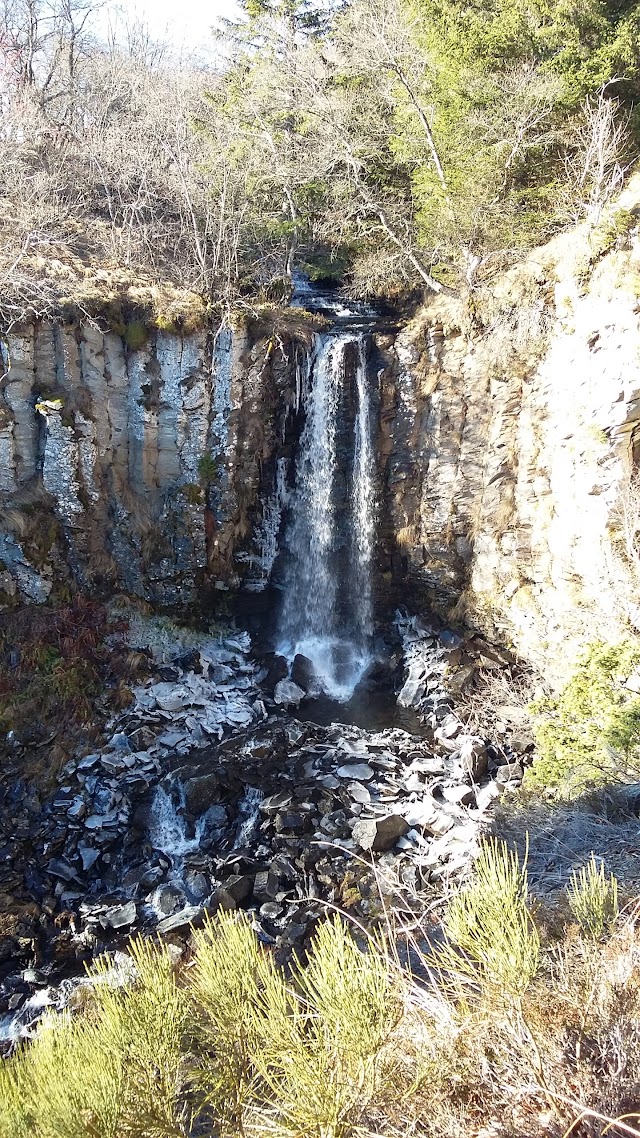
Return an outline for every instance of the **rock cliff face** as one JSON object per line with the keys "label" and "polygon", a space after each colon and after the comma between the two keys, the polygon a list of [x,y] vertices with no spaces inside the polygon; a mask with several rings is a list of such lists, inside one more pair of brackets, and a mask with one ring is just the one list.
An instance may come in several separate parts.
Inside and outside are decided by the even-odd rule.
{"label": "rock cliff face", "polygon": [[626,627],[640,625],[640,578],[634,545],[640,525],[640,501],[633,474],[640,427],[640,245],[632,234],[595,265],[588,286],[584,280],[584,252],[558,241],[546,266],[532,263],[503,281],[503,301],[490,325],[461,333],[455,308],[437,303],[423,311],[393,344],[382,341],[388,364],[383,381],[382,450],[386,457],[386,554],[397,594],[401,577],[413,605],[430,605],[480,626],[490,634],[511,642],[523,656],[560,678],[575,649],[592,639],[620,636]]}
{"label": "rock cliff face", "polygon": [[[566,235],[506,276],[484,301],[482,320],[451,300],[434,299],[398,334],[380,332],[367,342],[379,481],[375,595],[379,617],[404,601],[414,612],[434,608],[450,619],[470,622],[560,677],[563,658],[590,639],[615,636],[640,623],[640,573],[635,543],[640,532],[640,493],[633,484],[634,457],[640,440],[640,242],[632,226],[604,252],[586,245],[584,235]],[[3,344],[4,374],[0,386],[0,605],[42,600],[79,588],[126,591],[165,606],[191,604],[209,588],[217,596],[239,588],[242,596],[264,590],[283,547],[283,524],[291,510],[292,459],[301,430],[300,387],[314,322],[303,315],[291,320],[287,334],[257,325],[183,337],[156,332],[134,352],[117,336],[91,327],[36,326],[10,335]]]}
{"label": "rock cliff face", "polygon": [[[68,328],[40,324],[8,335],[3,344],[4,373],[0,395],[0,602],[39,601],[75,588],[120,589],[164,605],[191,603],[207,579],[223,590],[237,582],[239,574],[267,579],[269,566],[260,562],[264,550],[251,548],[251,535],[260,542],[260,489],[295,388],[295,360],[302,343],[280,337],[278,346],[259,331],[251,338],[245,327],[183,337],[157,332],[140,348],[132,352],[118,335],[102,334],[90,325]],[[243,543],[250,546],[240,564],[235,557]]]}

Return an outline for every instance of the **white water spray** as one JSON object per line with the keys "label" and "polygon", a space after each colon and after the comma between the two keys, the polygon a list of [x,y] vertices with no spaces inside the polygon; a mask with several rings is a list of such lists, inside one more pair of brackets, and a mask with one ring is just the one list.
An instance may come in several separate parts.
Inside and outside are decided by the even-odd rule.
{"label": "white water spray", "polygon": [[259,788],[247,786],[243,797],[239,804],[239,822],[233,848],[238,849],[249,845],[254,834],[260,819],[260,804],[265,796]]}

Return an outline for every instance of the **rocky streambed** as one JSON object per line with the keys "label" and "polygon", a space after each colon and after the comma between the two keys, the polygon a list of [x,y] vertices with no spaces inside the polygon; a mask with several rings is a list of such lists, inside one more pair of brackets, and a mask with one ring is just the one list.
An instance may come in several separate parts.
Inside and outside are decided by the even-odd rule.
{"label": "rocky streambed", "polygon": [[395,628],[403,662],[397,680],[397,701],[416,712],[422,727],[415,734],[394,726],[374,731],[338,721],[325,725],[304,720],[305,701],[315,694],[314,677],[301,659],[285,677],[281,660],[254,661],[249,636],[243,632],[202,641],[196,648],[179,647],[134,694],[134,702],[112,722],[105,745],[67,761],[54,793],[43,803],[34,789],[21,784],[3,787],[0,820],[0,890],[11,906],[0,937],[0,1035],[8,1046],[31,1031],[44,1008],[66,1004],[86,961],[105,950],[114,953],[114,967],[128,971],[122,942],[137,929],[160,934],[183,951],[192,926],[220,907],[246,909],[261,940],[283,960],[303,950],[316,922],[333,906],[371,924],[390,906],[412,918],[437,896],[443,877],[464,872],[490,819],[492,801],[522,778],[522,758],[465,729],[456,694],[492,649],[444,630],[437,633],[414,618],[399,615]]}

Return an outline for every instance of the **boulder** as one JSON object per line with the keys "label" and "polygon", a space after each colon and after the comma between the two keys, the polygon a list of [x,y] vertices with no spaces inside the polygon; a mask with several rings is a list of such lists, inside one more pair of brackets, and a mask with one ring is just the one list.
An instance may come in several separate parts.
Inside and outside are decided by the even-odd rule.
{"label": "boulder", "polygon": [[408,824],[411,828],[418,827],[423,829],[433,836],[439,837],[446,833],[453,826],[454,822],[450,814],[438,809],[431,797],[427,796],[423,800],[412,803],[405,809],[405,817]]}
{"label": "boulder", "polygon": [[371,780],[374,776],[374,771],[370,765],[364,764],[348,764],[338,767],[336,774],[339,778],[365,782]]}
{"label": "boulder", "polygon": [[449,678],[448,685],[451,692],[459,694],[467,690],[470,686],[476,672],[476,666],[473,662],[460,668]]}
{"label": "boulder", "polygon": [[77,848],[82,861],[83,872],[91,869],[100,856],[100,852],[93,847],[85,844],[79,844]]}
{"label": "boulder", "polygon": [[182,910],[161,920],[156,927],[156,931],[161,934],[165,935],[171,932],[186,931],[193,924],[202,918],[203,910],[201,906],[186,906]]}
{"label": "boulder", "polygon": [[185,907],[186,901],[184,894],[179,889],[167,883],[156,888],[150,899],[150,903],[161,918],[172,915]]}
{"label": "boulder", "polygon": [[398,839],[406,834],[410,828],[409,824],[403,816],[396,814],[391,814],[384,817],[358,821],[353,828],[353,839],[361,849],[379,852],[390,850],[395,844]]}
{"label": "boulder", "polygon": [[487,773],[488,766],[488,757],[486,743],[482,738],[470,735],[460,735],[457,740],[463,774],[476,781]]}
{"label": "boulder", "polygon": [[500,787],[510,782],[521,782],[524,776],[523,768],[521,763],[517,761],[504,764],[499,767],[496,772],[496,782]]}
{"label": "boulder", "polygon": [[99,917],[99,921],[103,928],[108,928],[117,929],[130,926],[137,920],[137,908],[134,902],[129,903],[117,906],[113,906],[104,910]]}
{"label": "boulder", "polygon": [[437,636],[442,647],[448,650],[456,650],[462,643],[462,638],[458,635],[444,628]]}
{"label": "boulder", "polygon": [[515,663],[516,658],[510,651],[489,644],[480,637],[475,636],[467,642],[466,647],[467,651],[478,655],[484,660],[497,665],[507,666]]}
{"label": "boulder", "polygon": [[192,900],[200,902],[204,901],[211,893],[209,878],[202,872],[191,869],[185,873],[185,884]]}
{"label": "boulder", "polygon": [[444,719],[437,730],[436,734],[443,739],[453,739],[462,729],[462,725],[456,714],[449,714]]}
{"label": "boulder", "polygon": [[305,698],[306,692],[290,679],[282,679],[276,685],[274,691],[274,699],[276,703],[286,707],[298,707],[302,700]]}
{"label": "boulder", "polygon": [[278,875],[269,871],[265,870],[258,872],[255,876],[253,886],[253,893],[255,898],[266,901],[275,899],[276,895],[280,891],[281,883],[280,879]]}
{"label": "boulder", "polygon": [[259,804],[259,810],[265,814],[275,814],[284,808],[288,807],[292,803],[293,796],[291,791],[280,791],[264,798]]}
{"label": "boulder", "polygon": [[398,665],[398,658],[387,653],[381,653],[366,668],[359,682],[358,687],[367,690],[374,690],[379,687],[392,685]]}
{"label": "boulder", "polygon": [[477,809],[482,812],[488,809],[500,794],[500,789],[496,781],[491,781],[481,787],[476,789],[476,801]]}
{"label": "boulder", "polygon": [[100,759],[100,754],[89,754],[80,760],[77,766],[77,771],[84,772],[89,770],[96,766]]}
{"label": "boulder", "polygon": [[510,747],[513,752],[518,755],[523,755],[532,752],[535,748],[535,739],[531,736],[523,733],[521,734],[513,735],[509,740]]}
{"label": "boulder", "polygon": [[290,678],[296,684],[305,691],[309,691],[314,685],[317,679],[315,669],[312,661],[303,655],[299,653],[295,657],[291,669]]}
{"label": "boulder", "polygon": [[165,872],[159,865],[150,865],[146,862],[131,868],[125,875],[122,881],[124,888],[137,890],[144,893],[148,892],[161,882]]}
{"label": "boulder", "polygon": [[184,671],[191,671],[195,673],[202,673],[202,665],[199,650],[194,648],[187,651],[174,659],[173,663],[179,668]]}
{"label": "boulder", "polygon": [[[184,785],[184,802],[186,810],[194,816],[200,816],[218,803],[220,795],[220,782],[219,775],[215,773],[210,773],[188,779]],[[221,817],[221,824],[226,823],[226,815],[223,808],[219,808],[225,816]]]}
{"label": "boulder", "polygon": [[73,800],[67,812],[67,815],[70,820],[81,820],[86,816],[87,810],[87,806],[84,800],[81,796],[76,796]]}
{"label": "boulder", "polygon": [[426,684],[421,678],[416,678],[410,674],[406,680],[397,698],[397,703],[403,708],[417,707],[424,696],[426,692]]}
{"label": "boulder", "polygon": [[261,682],[261,687],[272,694],[277,684],[288,676],[289,666],[287,659],[279,654],[271,653],[263,659],[263,666],[266,670],[266,674]]}
{"label": "boulder", "polygon": [[367,805],[371,800],[371,793],[368,788],[361,783],[353,781],[347,786],[347,790],[351,798],[357,803],[363,805]]}
{"label": "boulder", "polygon": [[281,916],[284,911],[284,907],[282,905],[275,902],[266,902],[261,905],[259,912],[261,916],[270,920],[274,920]]}
{"label": "boulder", "polygon": [[443,787],[442,793],[445,800],[455,805],[472,806],[475,804],[475,793],[473,788],[468,785],[456,785]]}
{"label": "boulder", "polygon": [[65,858],[57,858],[49,861],[46,868],[48,873],[52,876],[57,877],[66,882],[70,881],[77,877],[77,871]]}
{"label": "boulder", "polygon": [[288,832],[293,833],[303,833],[306,829],[310,828],[310,820],[309,816],[295,811],[284,811],[276,814],[275,821],[275,828],[278,833]]}
{"label": "boulder", "polygon": [[250,898],[253,888],[253,877],[246,875],[231,875],[215,890],[214,900],[220,908],[230,910],[236,909],[241,904]]}

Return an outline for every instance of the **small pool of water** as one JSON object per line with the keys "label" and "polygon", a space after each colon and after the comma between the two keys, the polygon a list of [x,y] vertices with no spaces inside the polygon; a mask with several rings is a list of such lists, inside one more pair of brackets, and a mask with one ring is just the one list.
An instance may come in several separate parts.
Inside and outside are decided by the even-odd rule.
{"label": "small pool of water", "polygon": [[395,694],[391,691],[356,691],[348,702],[338,702],[324,695],[311,699],[304,700],[297,710],[290,709],[290,714],[301,721],[307,721],[328,727],[331,723],[341,723],[353,725],[372,731],[394,728],[400,728],[414,735],[425,737],[429,734],[429,729],[422,724],[414,710],[400,707],[397,703]]}

